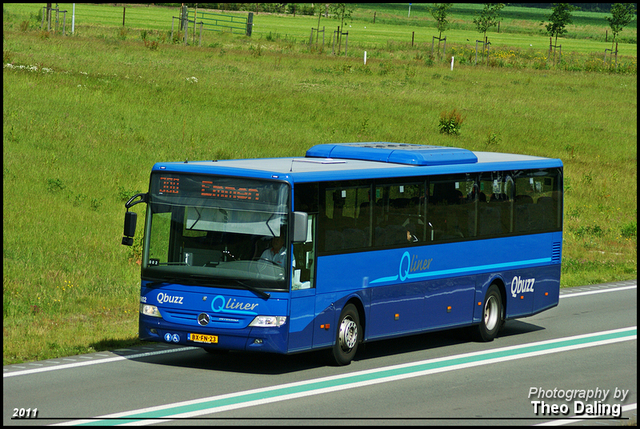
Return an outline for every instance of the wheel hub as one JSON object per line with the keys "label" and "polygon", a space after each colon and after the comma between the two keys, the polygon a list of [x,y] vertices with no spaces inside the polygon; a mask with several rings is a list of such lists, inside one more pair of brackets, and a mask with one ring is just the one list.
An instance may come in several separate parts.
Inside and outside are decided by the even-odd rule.
{"label": "wheel hub", "polygon": [[356,346],[357,338],[358,334],[357,329],[357,324],[350,317],[346,317],[342,322],[340,326],[339,335],[340,346],[344,350],[349,350]]}
{"label": "wheel hub", "polygon": [[484,323],[487,329],[490,331],[494,329],[498,322],[499,315],[498,312],[498,304],[497,300],[495,296],[490,296],[487,301],[485,306],[484,315]]}

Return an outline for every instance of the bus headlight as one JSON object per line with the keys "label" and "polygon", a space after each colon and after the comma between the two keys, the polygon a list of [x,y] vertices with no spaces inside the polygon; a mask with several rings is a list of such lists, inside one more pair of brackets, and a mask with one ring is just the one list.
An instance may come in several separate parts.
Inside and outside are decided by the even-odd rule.
{"label": "bus headlight", "polygon": [[140,313],[148,316],[157,317],[161,318],[162,317],[160,313],[158,308],[156,306],[142,303],[140,303]]}
{"label": "bus headlight", "polygon": [[256,316],[253,320],[248,326],[261,327],[279,327],[286,323],[287,316]]}

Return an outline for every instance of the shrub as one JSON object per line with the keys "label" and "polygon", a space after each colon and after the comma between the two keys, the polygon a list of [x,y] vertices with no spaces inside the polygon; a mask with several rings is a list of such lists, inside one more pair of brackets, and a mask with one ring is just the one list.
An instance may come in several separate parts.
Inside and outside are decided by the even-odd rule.
{"label": "shrub", "polygon": [[150,41],[145,39],[144,42],[145,47],[149,48],[151,50],[158,50],[159,42],[157,41]]}
{"label": "shrub", "polygon": [[66,186],[64,184],[59,178],[53,179],[51,178],[47,180],[47,187],[50,192],[56,192],[65,189]]}
{"label": "shrub", "polygon": [[440,116],[439,125],[440,132],[444,134],[455,135],[459,135],[461,126],[465,118],[454,107],[454,110],[450,112],[443,111]]}
{"label": "shrub", "polygon": [[627,238],[632,238],[637,237],[637,222],[629,222],[621,227],[621,233],[622,237]]}

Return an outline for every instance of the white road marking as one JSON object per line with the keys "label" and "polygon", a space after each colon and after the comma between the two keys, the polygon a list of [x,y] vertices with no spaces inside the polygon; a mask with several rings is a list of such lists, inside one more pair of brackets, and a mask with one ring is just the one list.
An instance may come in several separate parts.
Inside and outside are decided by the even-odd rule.
{"label": "white road marking", "polygon": [[563,294],[560,295],[560,298],[569,298],[581,296],[601,293],[612,292],[622,291],[623,290],[636,289],[638,285],[629,286],[621,287],[606,289],[593,290],[593,291],[582,292]]}
{"label": "white road marking", "polygon": [[[185,347],[181,348],[178,348],[153,352],[148,352],[124,356],[119,356],[96,360],[79,362],[33,369],[18,371],[12,371],[3,374],[3,378],[30,374],[50,371],[64,369],[68,369],[90,365],[107,363],[124,360],[141,358],[156,355],[169,353],[186,351],[200,349],[197,347]],[[98,356],[109,356],[102,354]]]}

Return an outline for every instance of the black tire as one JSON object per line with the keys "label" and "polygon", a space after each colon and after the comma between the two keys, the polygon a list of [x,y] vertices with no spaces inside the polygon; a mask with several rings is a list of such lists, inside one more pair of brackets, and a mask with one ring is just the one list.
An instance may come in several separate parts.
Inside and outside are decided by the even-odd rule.
{"label": "black tire", "polygon": [[332,347],[330,357],[332,362],[340,366],[349,364],[352,360],[356,353],[358,345],[361,339],[362,332],[360,324],[359,315],[356,307],[352,304],[348,304],[342,310],[337,327],[336,334],[336,340],[334,346]]}
{"label": "black tire", "polygon": [[475,336],[479,341],[490,342],[496,337],[504,321],[504,310],[500,290],[497,285],[492,284],[487,291],[483,305],[483,309],[481,321],[475,330]]}

